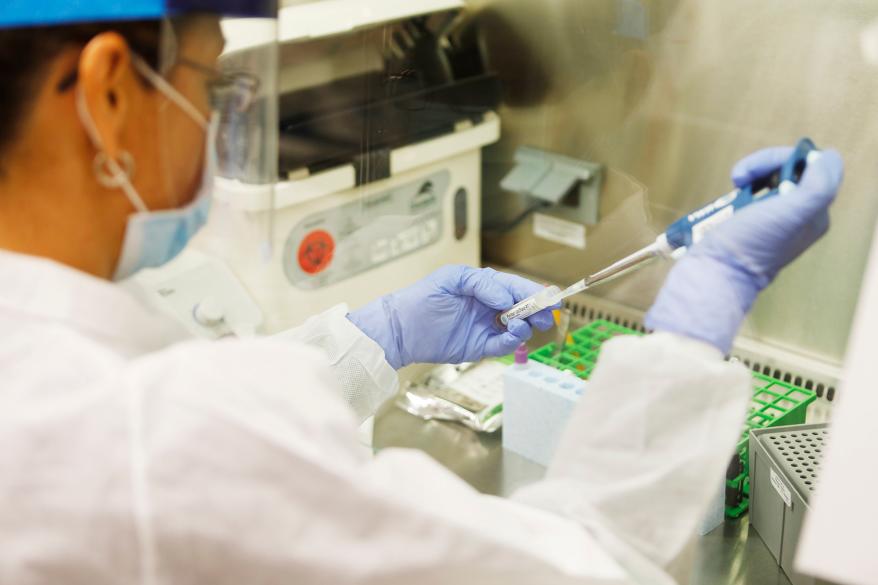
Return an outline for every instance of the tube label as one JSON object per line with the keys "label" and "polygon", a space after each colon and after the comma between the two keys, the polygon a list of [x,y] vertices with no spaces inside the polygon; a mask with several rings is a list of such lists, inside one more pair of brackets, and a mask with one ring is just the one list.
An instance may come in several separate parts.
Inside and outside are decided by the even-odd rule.
{"label": "tube label", "polygon": [[536,299],[530,298],[531,299],[526,299],[515,305],[505,313],[501,315],[501,321],[504,325],[508,325],[508,322],[513,319],[524,319],[538,312],[541,308]]}

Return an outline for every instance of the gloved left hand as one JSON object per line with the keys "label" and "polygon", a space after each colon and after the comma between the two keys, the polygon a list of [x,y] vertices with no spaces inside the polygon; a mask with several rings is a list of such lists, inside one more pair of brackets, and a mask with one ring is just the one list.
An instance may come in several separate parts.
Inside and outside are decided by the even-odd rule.
{"label": "gloved left hand", "polygon": [[[758,295],[776,276],[779,272],[825,234],[829,226],[829,209],[842,182],[844,165],[839,154],[833,150],[826,150],[806,168],[799,184],[789,192],[749,206],[711,231],[682,258],[671,271],[655,303],[646,316],[646,326],[650,329],[675,333],[710,343],[726,354],[731,350],[733,340],[741,323]],[[731,174],[735,185],[741,187],[778,169],[792,153],[793,148],[769,148],[750,155],[737,164]]]}
{"label": "gloved left hand", "polygon": [[383,348],[388,363],[396,369],[414,363],[458,363],[506,355],[532,336],[531,326],[547,331],[554,324],[551,312],[547,309],[524,320],[512,320],[505,331],[498,327],[495,320],[498,313],[541,290],[543,286],[523,278],[489,269],[479,269],[463,266],[446,266],[411,286],[383,297],[348,315],[348,319]]}

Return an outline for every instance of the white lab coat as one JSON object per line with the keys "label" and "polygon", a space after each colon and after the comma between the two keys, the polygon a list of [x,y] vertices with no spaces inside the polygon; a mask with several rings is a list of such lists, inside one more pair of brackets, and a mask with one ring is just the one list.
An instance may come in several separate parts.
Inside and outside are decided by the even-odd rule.
{"label": "white lab coat", "polygon": [[[692,534],[724,470],[748,403],[749,374],[704,345],[668,335],[615,340],[607,347],[546,479],[506,499],[481,495],[422,453],[391,449],[372,457],[357,444],[357,418],[338,394],[346,388],[361,416],[386,397],[394,382],[378,347],[345,319],[343,308],[315,318],[285,339],[172,342],[182,335],[117,287],[47,261],[0,252],[0,583],[87,585],[115,583],[171,584],[438,583],[592,583],[664,582],[668,577],[659,569],[676,556]],[[294,339],[321,346],[321,352]]]}

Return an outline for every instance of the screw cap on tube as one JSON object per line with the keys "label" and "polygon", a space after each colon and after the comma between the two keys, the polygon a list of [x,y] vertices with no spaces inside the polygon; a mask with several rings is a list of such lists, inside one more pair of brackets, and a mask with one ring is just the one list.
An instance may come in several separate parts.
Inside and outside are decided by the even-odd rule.
{"label": "screw cap on tube", "polygon": [[528,362],[528,349],[526,343],[521,343],[514,353],[514,363],[517,365],[526,365]]}

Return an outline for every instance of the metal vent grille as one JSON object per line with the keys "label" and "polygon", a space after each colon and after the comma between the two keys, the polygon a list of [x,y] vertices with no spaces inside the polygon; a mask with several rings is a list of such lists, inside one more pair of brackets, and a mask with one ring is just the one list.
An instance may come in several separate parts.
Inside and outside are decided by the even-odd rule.
{"label": "metal vent grille", "polygon": [[596,320],[606,320],[621,326],[645,333],[646,331],[641,318],[630,315],[624,315],[605,307],[596,306],[577,297],[572,302],[568,299],[564,301],[564,306],[570,310],[573,318],[577,320],[582,326]]}
{"label": "metal vent grille", "polygon": [[[832,402],[836,396],[836,380],[831,376],[815,376],[795,368],[782,366],[780,359],[771,359],[743,348],[734,347],[731,358],[741,362],[751,370],[815,392],[819,398]],[[576,295],[564,300],[564,306],[570,310],[575,326],[581,327],[595,320],[603,319],[628,328],[642,332],[646,332],[640,312],[598,298],[585,295]]]}
{"label": "metal vent grille", "polygon": [[828,438],[829,432],[826,427],[795,430],[788,430],[779,429],[774,432],[762,435],[762,440],[770,455],[783,470],[787,479],[793,482],[798,492],[806,498],[816,487],[823,459],[825,443]]}
{"label": "metal vent grille", "polygon": [[745,358],[733,354],[733,358],[737,359],[752,370],[774,378],[815,392],[819,398],[825,398],[829,401],[834,401],[836,390],[835,386],[827,384],[779,367],[775,367]]}

